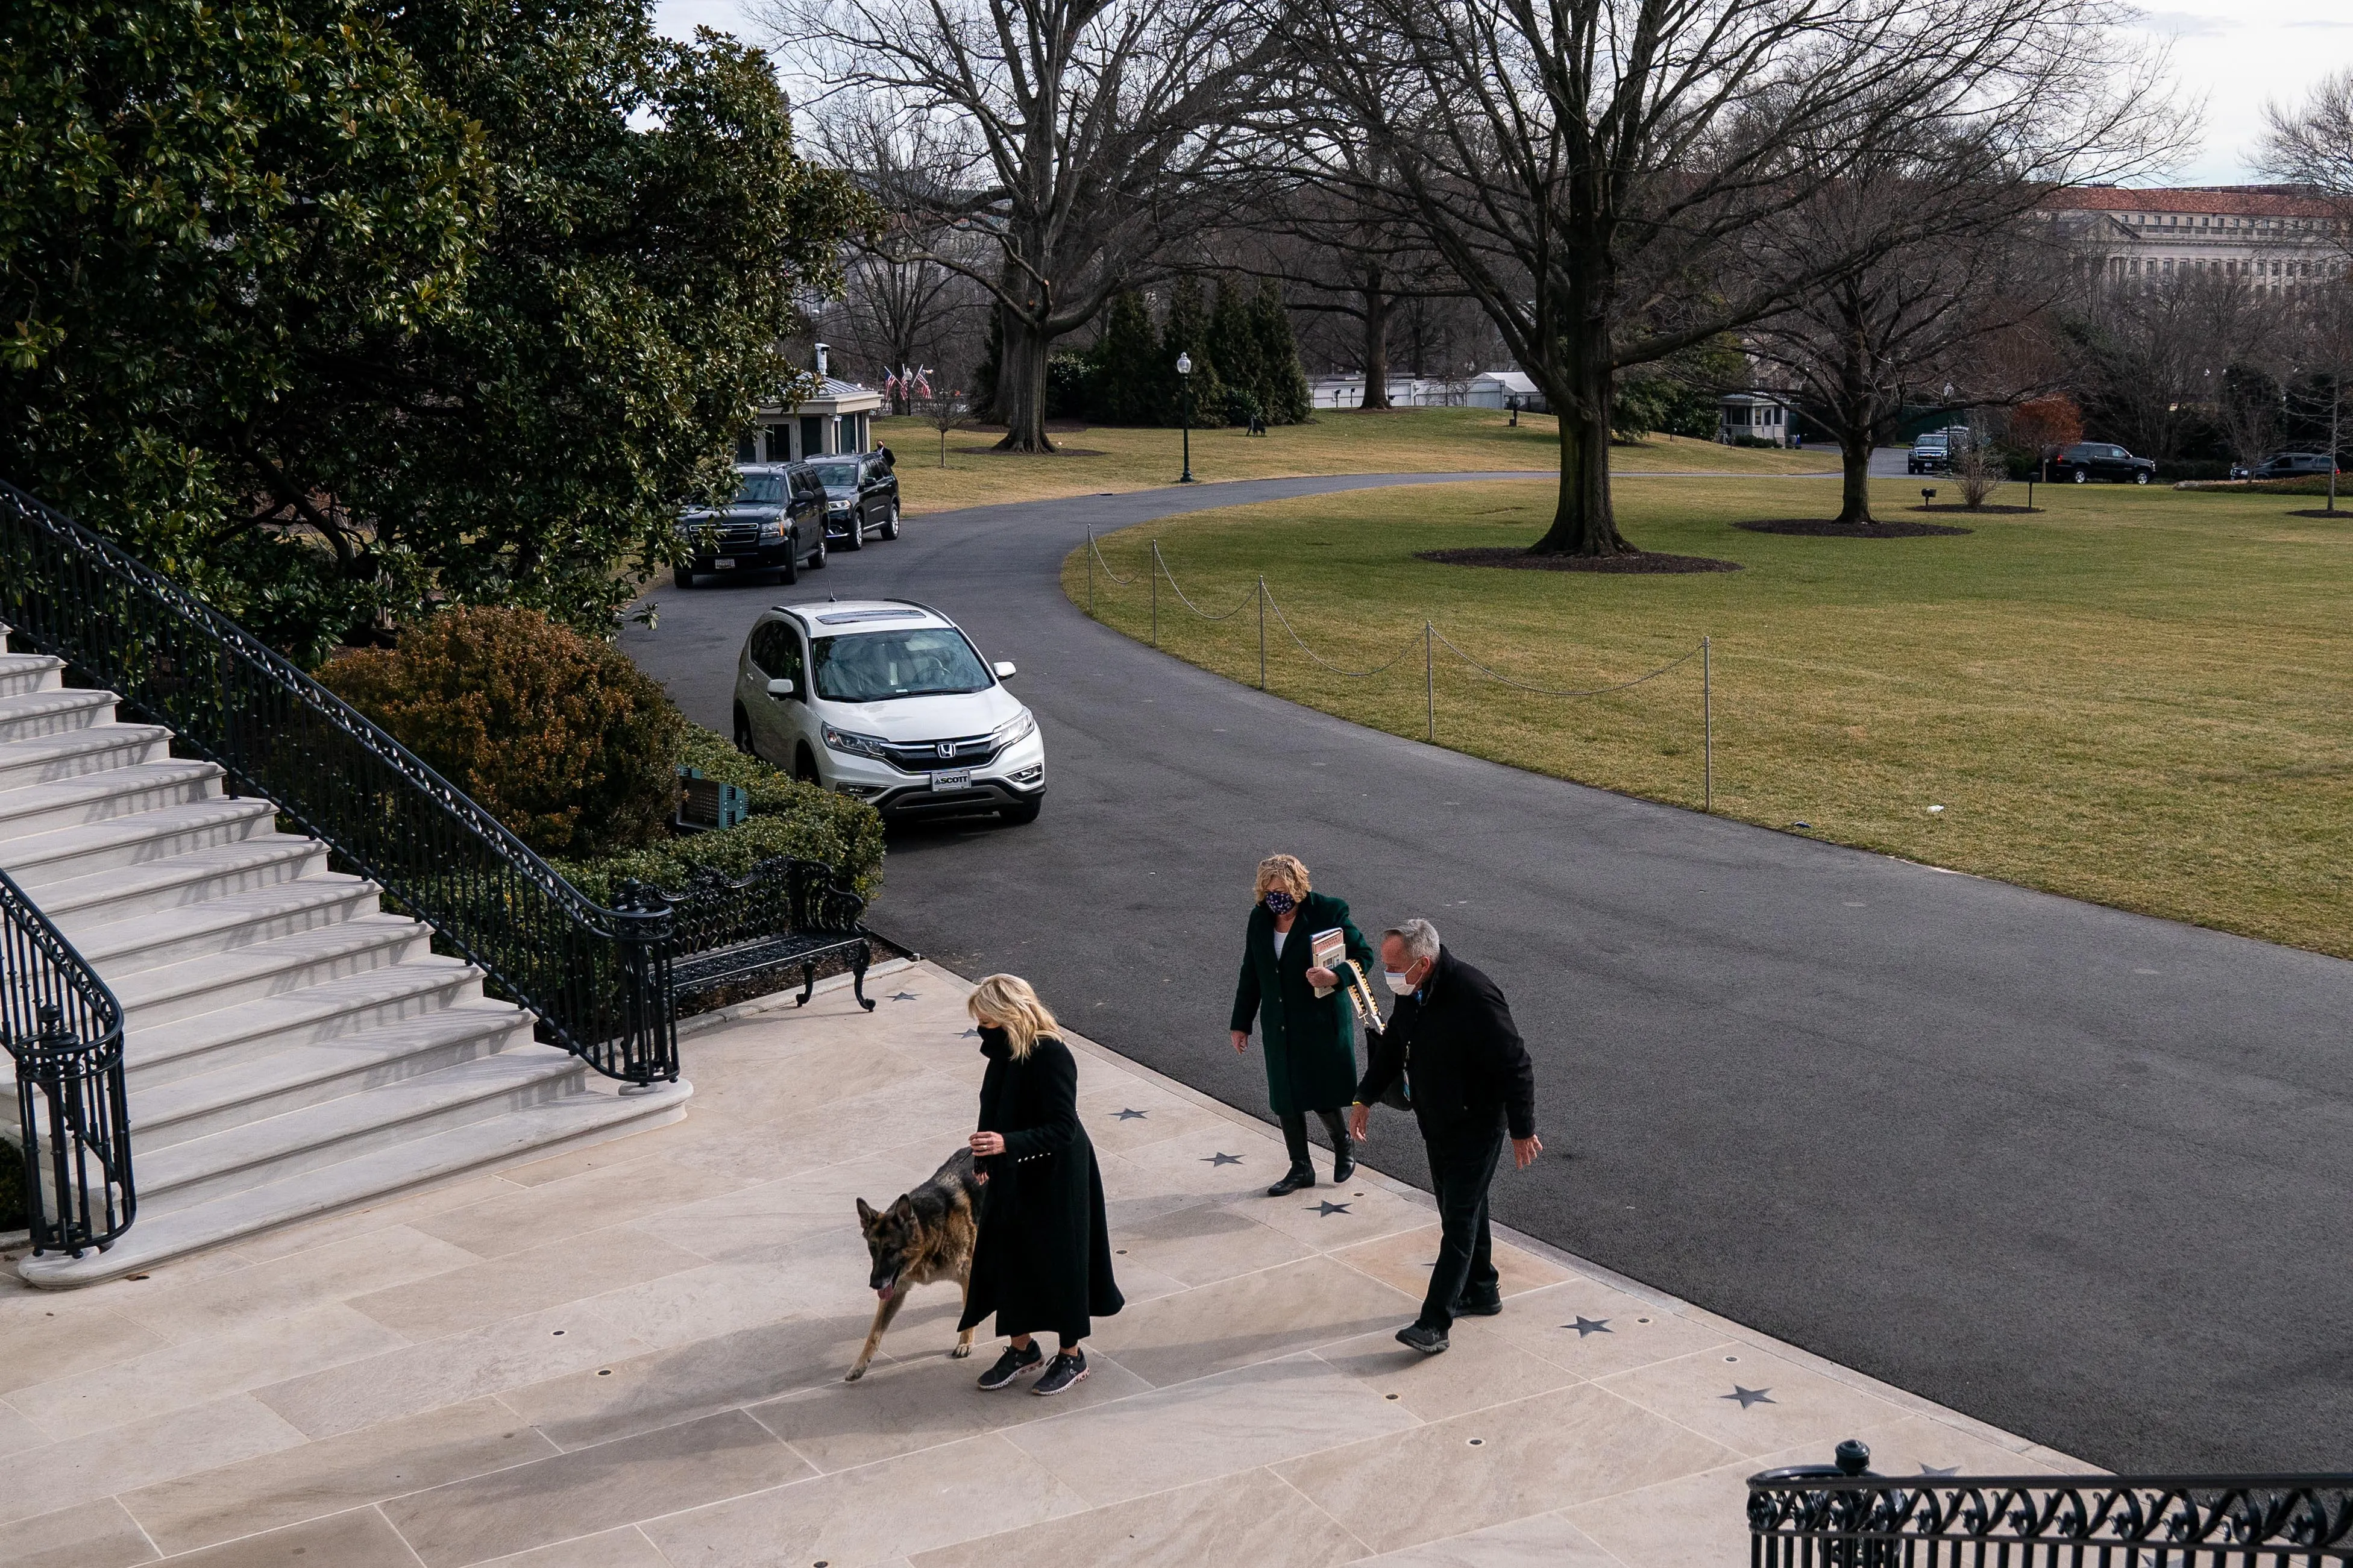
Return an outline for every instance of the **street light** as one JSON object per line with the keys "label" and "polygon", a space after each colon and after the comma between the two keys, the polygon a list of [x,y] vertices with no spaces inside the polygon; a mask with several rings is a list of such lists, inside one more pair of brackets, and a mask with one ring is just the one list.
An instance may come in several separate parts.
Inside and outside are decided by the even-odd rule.
{"label": "street light", "polygon": [[1180,379],[1182,410],[1184,465],[1179,483],[1196,482],[1189,468],[1189,377],[1193,363],[1188,353],[1180,353],[1176,364]]}

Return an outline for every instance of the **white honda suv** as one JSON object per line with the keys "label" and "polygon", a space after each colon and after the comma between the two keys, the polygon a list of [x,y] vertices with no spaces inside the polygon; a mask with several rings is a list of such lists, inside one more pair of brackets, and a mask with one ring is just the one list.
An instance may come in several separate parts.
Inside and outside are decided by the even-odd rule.
{"label": "white honda suv", "polygon": [[1032,713],[1002,685],[1016,670],[1010,662],[987,663],[951,619],[911,600],[818,602],[776,606],[760,615],[739,655],[733,718],[734,743],[803,779],[872,803],[888,817],[994,811],[1009,821],[1025,824],[1038,817],[1045,792],[1043,741]]}

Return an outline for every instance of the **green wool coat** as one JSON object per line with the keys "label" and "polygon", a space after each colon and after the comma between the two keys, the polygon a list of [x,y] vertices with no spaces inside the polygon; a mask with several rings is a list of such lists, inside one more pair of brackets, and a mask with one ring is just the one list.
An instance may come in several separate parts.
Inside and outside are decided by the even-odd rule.
{"label": "green wool coat", "polygon": [[1335,989],[1330,996],[1317,999],[1305,973],[1311,963],[1311,934],[1336,927],[1344,931],[1347,955],[1356,961],[1369,978],[1378,972],[1378,960],[1341,900],[1313,892],[1301,901],[1279,960],[1275,952],[1273,917],[1261,901],[1250,913],[1230,1028],[1245,1032],[1260,1023],[1272,1110],[1281,1115],[1340,1109],[1353,1100],[1356,1080],[1354,1012],[1343,992]]}

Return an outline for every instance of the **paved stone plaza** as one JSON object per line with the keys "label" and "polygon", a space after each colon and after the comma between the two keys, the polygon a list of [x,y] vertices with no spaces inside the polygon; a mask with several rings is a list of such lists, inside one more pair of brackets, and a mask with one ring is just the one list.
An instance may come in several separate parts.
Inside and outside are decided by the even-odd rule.
{"label": "paved stone plaza", "polygon": [[[1840,1437],[1863,1437],[1883,1474],[2089,1468],[1533,1244],[1498,1248],[1509,1301],[1502,1317],[1457,1323],[1451,1353],[1425,1361],[1390,1337],[1415,1311],[1437,1234],[1428,1199],[1366,1168],[1346,1188],[1264,1198],[1285,1163],[1274,1131],[1080,1040],[1082,1114],[1102,1160],[1126,1311],[1099,1323],[1087,1382],[1059,1401],[973,1387],[995,1351],[953,1362],[954,1287],[918,1291],[861,1384],[840,1382],[872,1315],[854,1197],[882,1203],[927,1175],[971,1129],[981,1066],[956,976],[922,963],[877,979],[878,1011],[860,1014],[846,990],[695,1027],[681,1047],[697,1094],[681,1123],[303,1226],[79,1293],[0,1289],[0,1564],[102,1568],[168,1559],[214,1568],[450,1568],[482,1563],[555,1568],[1188,1564],[1489,1568],[1542,1563],[1669,1568],[1745,1563],[1744,1478],[1770,1465],[1823,1461]],[[1413,1173],[1419,1152],[1409,1118],[1381,1111],[1366,1152],[1375,1165]]]}

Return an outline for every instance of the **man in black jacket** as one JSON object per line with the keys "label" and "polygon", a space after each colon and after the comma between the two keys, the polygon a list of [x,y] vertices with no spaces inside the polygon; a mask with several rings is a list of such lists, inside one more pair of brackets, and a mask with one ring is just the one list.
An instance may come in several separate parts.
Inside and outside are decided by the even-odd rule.
{"label": "man in black jacket", "polygon": [[1387,1027],[1373,1041],[1370,1062],[1349,1113],[1351,1137],[1361,1142],[1366,1136],[1369,1106],[1403,1076],[1427,1148],[1443,1237],[1420,1317],[1397,1335],[1400,1342],[1429,1355],[1444,1352],[1455,1315],[1497,1315],[1502,1309],[1498,1274],[1493,1263],[1488,1191],[1507,1131],[1518,1169],[1530,1166],[1543,1148],[1535,1127],[1533,1066],[1501,992],[1487,976],[1445,950],[1430,921],[1416,919],[1383,933],[1381,952],[1387,984],[1398,999]]}

